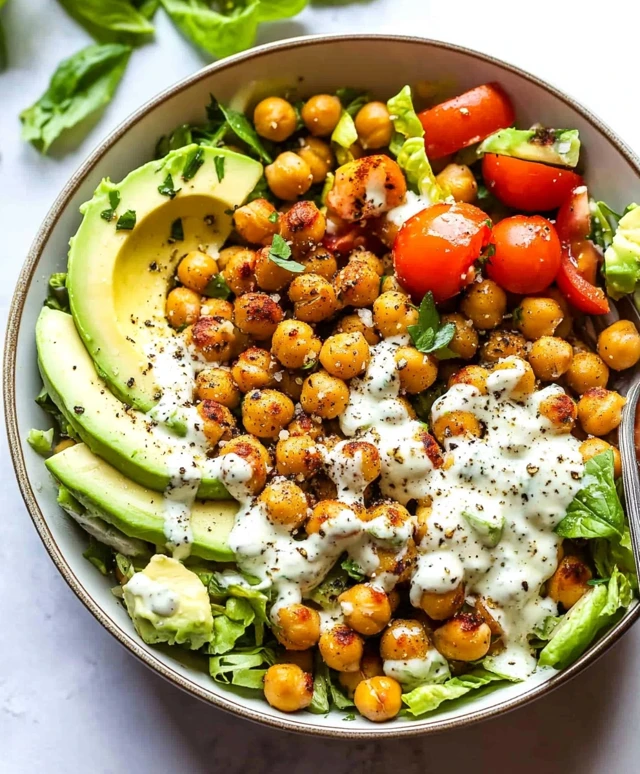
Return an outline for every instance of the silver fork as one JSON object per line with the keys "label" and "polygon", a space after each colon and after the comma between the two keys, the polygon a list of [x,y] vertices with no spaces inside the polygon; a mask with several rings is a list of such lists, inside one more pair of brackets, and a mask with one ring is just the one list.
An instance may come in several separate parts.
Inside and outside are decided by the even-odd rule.
{"label": "silver fork", "polygon": [[627,393],[627,402],[624,408],[622,421],[619,430],[619,446],[622,459],[622,472],[627,514],[637,575],[640,577],[640,478],[637,461],[635,439],[636,410],[640,396],[640,379],[631,385]]}

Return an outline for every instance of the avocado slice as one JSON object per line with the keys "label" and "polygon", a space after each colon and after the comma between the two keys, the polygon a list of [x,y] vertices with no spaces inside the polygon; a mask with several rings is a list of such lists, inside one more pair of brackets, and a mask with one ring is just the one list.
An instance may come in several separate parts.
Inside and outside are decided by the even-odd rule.
{"label": "avocado slice", "polygon": [[201,499],[224,499],[229,497],[224,485],[218,480],[207,475],[207,460],[200,451],[202,459],[198,459],[198,450],[172,435],[161,426],[151,431],[148,417],[122,404],[98,375],[93,363],[78,334],[71,315],[44,307],[39,316],[36,327],[36,340],[39,368],[48,394],[75,432],[91,450],[132,480],[142,486],[161,491],[166,489],[172,478],[171,462],[180,451],[201,464],[202,479],[197,494]]}
{"label": "avocado slice", "polygon": [[[57,481],[69,490],[75,499],[89,510],[98,510],[102,518],[110,523],[126,535],[158,545],[165,545],[167,541],[164,531],[164,499],[162,494],[138,485],[93,454],[85,444],[77,444],[45,460],[45,465]],[[228,545],[228,540],[238,507],[236,502],[195,501],[191,513],[191,527],[193,535],[191,554],[204,559],[224,562],[233,561],[234,555]]]}
{"label": "avocado slice", "polygon": [[578,130],[568,130],[544,128],[539,128],[528,130],[520,130],[513,128],[507,128],[499,131],[485,139],[478,147],[478,154],[491,153],[510,156],[524,160],[571,167],[575,167],[578,163],[580,151],[580,142]]}
{"label": "avocado slice", "polygon": [[606,250],[604,256],[604,265],[607,293],[616,300],[624,295],[634,292],[640,281],[640,206],[630,205],[631,209],[627,208],[627,212],[620,220],[611,244]]}
{"label": "avocado slice", "polygon": [[[262,175],[263,167],[259,162],[229,150],[191,145],[171,152],[163,160],[150,162],[130,173],[117,185],[106,179],[99,185],[92,199],[80,208],[84,219],[70,243],[67,284],[72,314],[79,333],[99,372],[116,396],[126,403],[146,413],[156,405],[162,393],[161,369],[150,367],[149,351],[157,352],[163,341],[176,337],[165,318],[165,299],[178,263],[186,252],[200,247],[214,256],[231,231],[231,210],[245,201]],[[171,242],[171,226],[179,218],[182,222],[183,240]]]}

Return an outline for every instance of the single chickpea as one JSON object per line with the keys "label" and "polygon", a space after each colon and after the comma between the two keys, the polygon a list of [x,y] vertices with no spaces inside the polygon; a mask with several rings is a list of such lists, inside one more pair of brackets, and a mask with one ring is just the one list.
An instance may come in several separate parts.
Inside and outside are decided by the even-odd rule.
{"label": "single chickpea", "polygon": [[525,359],[527,352],[526,342],[523,336],[517,333],[503,330],[495,330],[490,332],[481,349],[481,361],[491,364],[508,357],[514,356]]}
{"label": "single chickpea", "polygon": [[349,390],[345,382],[331,375],[325,371],[318,371],[305,379],[300,400],[303,409],[307,414],[319,416],[324,419],[334,419],[345,411],[349,400]]}
{"label": "single chickpea", "polygon": [[622,467],[621,456],[619,450],[601,438],[592,437],[587,439],[580,445],[579,450],[585,462],[598,455],[607,451],[611,450],[614,457],[614,475],[617,479],[622,473]]}
{"label": "single chickpea", "polygon": [[298,320],[289,319],[280,322],[273,334],[271,352],[285,368],[300,369],[317,361],[322,345],[320,339],[316,337],[314,332],[309,324]]}
{"label": "single chickpea", "polygon": [[384,275],[381,282],[381,294],[389,292],[395,292],[400,293],[406,296],[407,294],[403,287],[400,284],[397,278],[394,274],[389,275]]}
{"label": "single chickpea", "polygon": [[588,581],[592,579],[592,573],[588,566],[576,556],[563,556],[556,570],[547,583],[547,590],[549,597],[561,605],[568,611],[589,589]]}
{"label": "single chickpea", "polygon": [[599,436],[604,436],[619,426],[622,418],[622,410],[626,402],[626,398],[622,397],[619,393],[601,388],[592,388],[583,394],[578,404],[578,417],[583,430],[590,435]]}
{"label": "single chickpea", "polygon": [[560,337],[544,336],[533,342],[529,355],[529,361],[537,378],[543,381],[553,381],[559,379],[570,367],[573,357],[573,349],[569,343]]}
{"label": "single chickpea", "polygon": [[316,645],[320,637],[320,617],[317,611],[302,604],[293,604],[288,606],[279,608],[275,617],[274,633],[279,642],[288,650],[297,651],[306,650]]}
{"label": "single chickpea", "polygon": [[377,447],[371,443],[364,441],[355,440],[348,441],[341,446],[341,454],[345,457],[351,459],[359,459],[360,465],[360,473],[362,477],[367,484],[372,482],[380,475],[381,465],[380,456]]}
{"label": "single chickpea", "polygon": [[482,433],[482,428],[480,422],[471,412],[463,411],[450,411],[438,417],[432,424],[432,430],[439,443],[443,444],[445,439],[461,435],[468,435],[480,437]]}
{"label": "single chickpea", "polygon": [[297,276],[290,285],[288,293],[289,299],[294,305],[294,312],[297,319],[307,322],[317,323],[329,318],[334,314],[338,307],[338,303],[333,286],[325,278],[312,274],[303,274]]}
{"label": "single chickpea", "polygon": [[225,362],[231,359],[241,342],[239,335],[231,321],[216,317],[200,317],[191,327],[186,329],[186,340],[188,344],[193,346],[208,362]]}
{"label": "single chickpea", "polygon": [[300,256],[307,254],[323,240],[326,228],[326,219],[324,215],[312,201],[297,201],[287,211],[280,216],[279,229],[280,235],[290,244],[295,255]]}
{"label": "single chickpea", "polygon": [[465,589],[464,584],[460,583],[456,588],[444,593],[424,592],[421,595],[419,607],[433,620],[445,620],[451,617],[460,610],[465,600]]}
{"label": "single chickpea", "polygon": [[201,310],[201,304],[199,295],[195,292],[185,287],[177,287],[170,291],[167,297],[166,306],[166,316],[170,325],[175,329],[181,329],[186,326],[194,324],[199,318]]}
{"label": "single chickpea", "polygon": [[369,346],[361,333],[341,333],[328,337],[322,346],[319,357],[320,362],[325,370],[330,374],[345,380],[350,379],[362,373],[366,370],[370,357]]}
{"label": "single chickpea", "polygon": [[474,605],[474,611],[488,626],[492,635],[499,636],[503,635],[504,632],[495,615],[491,612],[496,606],[494,602],[489,598],[480,596],[476,598]]}
{"label": "single chickpea", "polygon": [[307,517],[308,504],[304,492],[294,483],[285,479],[281,479],[272,482],[264,489],[259,498],[259,502],[264,506],[268,519],[273,523],[285,527],[291,531],[298,529],[303,525]]}
{"label": "single chickpea", "polygon": [[292,419],[294,414],[294,404],[289,398],[276,390],[266,389],[262,390],[253,390],[247,394],[242,404],[242,418],[246,431],[260,438],[276,438],[279,434]]}
{"label": "single chickpea", "polygon": [[510,380],[507,389],[514,400],[521,400],[525,399],[535,391],[535,374],[530,364],[521,358],[511,357],[494,364],[494,372],[515,370],[522,373],[516,381]]}
{"label": "single chickpea", "polygon": [[339,624],[322,633],[318,644],[321,656],[326,664],[332,669],[342,672],[353,672],[358,671],[364,648],[364,642],[361,636],[350,627],[343,624]]}
{"label": "single chickpea", "polygon": [[458,357],[465,360],[469,360],[475,356],[479,342],[478,335],[471,320],[458,313],[450,313],[442,316],[442,320],[443,324],[452,323],[455,327],[454,335],[448,346]]}
{"label": "single chickpea", "polygon": [[299,156],[291,151],[285,151],[276,157],[273,163],[265,167],[265,176],[269,187],[275,196],[283,200],[292,201],[307,192],[312,183],[312,175],[308,164]]}
{"label": "single chickpea", "polygon": [[472,171],[468,166],[453,163],[446,166],[436,177],[438,184],[450,193],[457,202],[474,203],[477,197],[478,186]]}
{"label": "single chickpea", "polygon": [[231,321],[233,320],[233,304],[226,300],[218,298],[206,298],[206,297],[201,300],[201,315],[217,317]]}
{"label": "single chickpea", "polygon": [[476,365],[468,365],[453,374],[448,381],[448,389],[457,384],[467,384],[476,388],[481,395],[487,395],[487,389],[486,381],[489,375],[489,371],[484,367]]}
{"label": "single chickpea", "polygon": [[391,610],[387,594],[368,584],[357,584],[341,594],[338,598],[346,624],[362,635],[369,636],[377,634],[385,628],[391,617]]}
{"label": "single chickpea", "polygon": [[519,307],[514,312],[514,325],[529,341],[534,341],[544,336],[551,337],[563,319],[564,315],[562,308],[554,299],[543,297],[525,297],[521,302]]}
{"label": "single chickpea", "polygon": [[326,94],[319,94],[311,97],[302,107],[301,114],[302,120],[313,137],[326,137],[332,134],[340,119],[342,111],[342,106],[338,97]]}
{"label": "single chickpea", "polygon": [[606,388],[609,377],[609,369],[600,356],[592,352],[582,351],[574,353],[572,361],[566,373],[566,380],[569,387],[579,395],[581,395],[593,388]]}
{"label": "single chickpea", "polygon": [[329,281],[333,278],[337,270],[337,262],[335,256],[323,246],[319,245],[311,250],[308,254],[300,258],[300,262],[304,265],[306,274],[314,274],[320,276]]}
{"label": "single chickpea", "polygon": [[301,476],[306,479],[312,476],[322,466],[322,457],[314,439],[306,436],[290,436],[279,440],[276,446],[276,468],[279,475],[286,476]]}
{"label": "single chickpea", "polygon": [[552,424],[555,431],[559,433],[568,433],[572,431],[578,414],[576,405],[572,398],[563,392],[548,396],[541,402],[538,409],[541,416],[543,416]]}
{"label": "single chickpea", "polygon": [[295,132],[297,121],[295,110],[289,102],[279,97],[269,97],[259,102],[254,110],[253,119],[256,132],[262,137],[273,142],[284,142]]}
{"label": "single chickpea", "polygon": [[284,316],[281,306],[266,293],[245,293],[234,301],[234,322],[241,331],[257,340],[269,339],[273,334]]}
{"label": "single chickpea", "polygon": [[288,425],[287,429],[289,436],[302,437],[309,437],[316,441],[324,435],[324,430],[322,424],[313,420],[311,417],[303,413],[297,415],[295,419]]}
{"label": "single chickpea", "polygon": [[470,319],[477,330],[489,330],[495,328],[501,323],[506,312],[507,304],[506,292],[496,283],[488,278],[478,282],[472,283],[467,290],[460,305],[461,312]]}
{"label": "single chickpea", "polygon": [[388,108],[384,102],[373,101],[364,105],[357,113],[354,120],[360,143],[365,150],[372,149],[380,149],[389,145],[394,131]]}
{"label": "single chickpea", "polygon": [[380,279],[384,273],[385,269],[383,260],[372,252],[359,247],[357,250],[352,251],[349,257],[349,263],[361,263],[366,265],[375,271]]}
{"label": "single chickpea", "polygon": [[396,575],[397,583],[408,583],[414,573],[417,559],[417,550],[414,541],[411,539],[406,543],[404,551],[400,554],[397,553],[397,549],[377,547],[375,550],[379,563],[378,567],[371,576],[373,580],[386,574]]}
{"label": "single chickpea", "polygon": [[251,347],[239,355],[232,367],[231,372],[233,379],[242,393],[247,393],[252,390],[268,388],[275,385],[274,375],[278,370],[278,364],[266,350],[256,347]]}
{"label": "single chickpea", "polygon": [[417,324],[419,315],[418,311],[410,302],[406,295],[398,292],[389,291],[382,294],[376,298],[373,304],[373,319],[375,327],[380,334],[385,338],[406,334],[409,326]]}
{"label": "single chickpea", "polygon": [[354,694],[354,702],[360,714],[373,722],[384,722],[397,716],[402,706],[402,689],[399,683],[392,678],[385,676],[374,676],[359,683]]}
{"label": "single chickpea", "polygon": [[434,642],[438,651],[449,660],[467,661],[475,661],[484,657],[488,652],[491,642],[491,630],[481,617],[472,613],[459,613],[434,631]]}
{"label": "single chickpea", "polygon": [[229,371],[221,368],[206,368],[198,373],[196,380],[196,392],[197,396],[201,401],[208,400],[215,401],[230,409],[236,408],[240,404],[241,394]]}
{"label": "single chickpea", "polygon": [[264,694],[268,703],[277,710],[285,712],[293,712],[304,709],[311,703],[313,696],[313,676],[309,673],[303,671],[299,666],[292,664],[274,664],[268,668],[264,680]]}
{"label": "single chickpea", "polygon": [[336,276],[335,285],[339,299],[343,304],[360,308],[371,306],[378,297],[380,284],[380,276],[371,266],[366,263],[358,261],[350,261]]}
{"label": "single chickpea", "polygon": [[256,260],[256,254],[253,250],[243,249],[233,253],[230,257],[225,267],[222,272],[224,279],[231,290],[237,297],[247,292],[253,292],[256,288],[255,268]]}
{"label": "single chickpea", "polygon": [[222,272],[227,265],[231,257],[246,250],[248,248],[237,245],[232,245],[224,248],[220,251],[217,257],[217,262],[219,271]]}
{"label": "single chickpea", "polygon": [[407,346],[397,347],[394,357],[397,365],[401,388],[410,394],[417,394],[429,388],[436,380],[438,373],[438,360],[431,355],[421,353],[415,347]]}
{"label": "single chickpea", "polygon": [[430,642],[425,628],[419,621],[412,619],[395,619],[389,625],[382,635],[380,642],[380,654],[383,660],[408,660],[416,658],[421,659],[425,658],[430,648]]}
{"label": "single chickpea", "polygon": [[218,456],[233,454],[245,460],[250,466],[252,470],[252,476],[248,484],[251,493],[255,495],[263,489],[266,481],[267,471],[271,464],[271,460],[268,452],[258,439],[250,435],[242,435],[233,438],[222,446]]}
{"label": "single chickpea", "polygon": [[563,319],[556,329],[555,334],[557,337],[565,339],[569,337],[571,333],[573,324],[573,318],[571,314],[571,309],[565,297],[557,287],[551,287],[544,291],[543,295],[552,299],[559,305],[562,310],[563,315]]}
{"label": "single chickpea", "polygon": [[365,649],[361,661],[359,670],[356,672],[342,672],[338,674],[338,680],[340,684],[346,691],[348,696],[352,698],[357,687],[362,681],[375,676],[381,676],[384,674],[382,661],[379,655],[373,650],[365,645]]}
{"label": "single chickpea", "polygon": [[344,511],[350,509],[343,503],[334,499],[325,499],[317,503],[312,510],[311,514],[305,526],[306,531],[308,535],[317,534],[323,531],[325,522],[339,517]]}
{"label": "single chickpea", "polygon": [[598,353],[608,367],[618,371],[633,367],[640,359],[640,334],[632,321],[628,320],[619,320],[601,332],[598,338]]}
{"label": "single chickpea", "polygon": [[198,413],[202,419],[202,430],[210,447],[214,447],[222,440],[229,440],[236,428],[236,422],[235,418],[229,409],[225,406],[213,400],[203,400],[197,408]]}
{"label": "single chickpea", "polygon": [[336,170],[334,185],[327,195],[326,201],[329,212],[346,221],[352,222],[376,218],[400,205],[405,199],[407,188],[406,179],[397,162],[382,153],[363,157],[343,165]]}
{"label": "single chickpea", "polygon": [[370,310],[364,310],[359,313],[348,314],[344,316],[339,320],[334,329],[334,334],[345,333],[360,333],[371,347],[381,341],[373,326],[373,317]]}
{"label": "single chickpea", "polygon": [[296,152],[308,165],[311,171],[314,184],[323,183],[335,164],[335,160],[329,144],[317,138],[311,136],[304,139],[301,147]]}
{"label": "single chickpea", "polygon": [[296,274],[280,266],[270,259],[270,247],[266,247],[258,251],[255,262],[255,276],[257,284],[261,289],[272,292],[284,289],[292,280]]}
{"label": "single chickpea", "polygon": [[398,502],[392,501],[377,504],[358,514],[360,519],[368,522],[377,519],[383,519],[392,528],[398,527],[410,520],[411,517],[408,510]]}
{"label": "single chickpea", "polygon": [[58,454],[74,446],[77,442],[70,438],[66,438],[61,440],[54,446],[53,451],[53,455]]}
{"label": "single chickpea", "polygon": [[251,244],[267,245],[278,229],[277,221],[274,216],[275,208],[268,200],[260,198],[254,200],[235,210],[233,217],[234,227],[241,238]]}
{"label": "single chickpea", "polygon": [[180,282],[186,287],[198,293],[202,294],[211,280],[218,272],[218,267],[214,258],[201,251],[193,251],[186,254],[179,263],[177,271],[177,275]]}

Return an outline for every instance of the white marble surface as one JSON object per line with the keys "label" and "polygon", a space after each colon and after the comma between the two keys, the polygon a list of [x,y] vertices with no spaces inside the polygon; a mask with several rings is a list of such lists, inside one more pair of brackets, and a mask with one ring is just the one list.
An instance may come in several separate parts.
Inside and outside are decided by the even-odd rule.
{"label": "white marble surface", "polygon": [[[626,774],[640,770],[640,742],[637,730],[640,711],[640,627],[636,628],[585,675],[549,697],[521,711],[457,734],[377,744],[304,739],[253,726],[205,706],[162,681],[123,650],[80,604],[57,573],[41,545],[20,498],[4,443],[0,471],[0,770],[3,774],[153,772],[297,773],[366,771],[375,774],[401,768],[409,772],[451,771],[589,774]],[[638,89],[638,37],[640,6],[631,0],[566,0],[557,4],[523,4],[505,0],[438,2],[434,0],[367,0],[343,6],[315,4],[296,20],[263,28],[259,42],[312,32],[378,31],[420,34],[478,48],[504,58],[556,83],[598,112],[633,147],[640,151],[640,100]],[[0,320],[5,321],[12,288],[33,235],[57,192],[91,148],[138,104],[205,63],[175,32],[159,13],[157,42],[134,53],[119,94],[78,150],[60,158],[42,158],[20,141],[17,113],[40,95],[57,61],[89,42],[84,32],[68,19],[53,0],[10,0],[2,15],[9,40],[11,68],[0,76]]]}

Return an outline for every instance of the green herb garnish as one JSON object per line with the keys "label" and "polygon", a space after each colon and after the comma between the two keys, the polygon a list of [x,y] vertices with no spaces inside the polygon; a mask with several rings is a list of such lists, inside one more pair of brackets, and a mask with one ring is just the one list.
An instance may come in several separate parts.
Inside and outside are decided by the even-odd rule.
{"label": "green herb garnish", "polygon": [[269,222],[273,223],[277,223],[278,221],[279,215],[277,211],[274,211],[274,212],[270,214],[268,218]]}
{"label": "green herb garnish", "polygon": [[359,582],[363,581],[365,577],[365,574],[361,567],[353,560],[349,557],[346,557],[341,564],[342,569],[353,579]]}
{"label": "green herb garnish", "polygon": [[449,322],[441,326],[440,317],[433,298],[433,294],[429,291],[423,298],[419,308],[419,319],[418,324],[409,326],[407,330],[416,348],[423,353],[435,353],[439,359],[447,359],[457,356],[448,347],[455,334],[455,325]]}
{"label": "green herb garnish", "polygon": [[355,721],[357,716],[353,713],[348,713],[341,719],[344,721]]}
{"label": "green herb garnish", "polygon": [[111,221],[113,219],[116,210],[119,205],[121,198],[119,190],[111,190],[108,195],[110,206],[110,208],[105,210],[101,212],[101,218],[107,221]]}
{"label": "green herb garnish", "polygon": [[136,212],[132,210],[127,210],[124,214],[119,217],[116,223],[116,230],[131,230],[135,227],[136,223]]}
{"label": "green herb garnish", "polygon": [[220,272],[212,278],[204,289],[203,295],[213,298],[228,299],[232,292],[223,276]]}
{"label": "green herb garnish", "polygon": [[185,163],[182,176],[185,181],[191,180],[196,174],[204,162],[203,155],[203,150],[199,147],[189,155]]}
{"label": "green herb garnish", "polygon": [[216,156],[214,159],[215,168],[219,183],[224,179],[225,173],[225,156]]}
{"label": "green herb garnish", "polygon": [[172,176],[169,172],[166,177],[162,184],[158,187],[158,191],[162,196],[167,196],[171,199],[173,199],[181,189],[175,190]]}
{"label": "green herb garnish", "polygon": [[182,219],[178,218],[171,223],[170,239],[173,241],[184,241],[184,233]]}
{"label": "green herb garnish", "polygon": [[301,273],[305,271],[305,266],[291,259],[292,250],[289,244],[279,234],[275,234],[268,255],[269,259],[278,266],[293,273]]}

